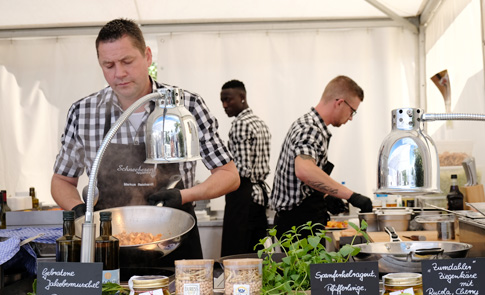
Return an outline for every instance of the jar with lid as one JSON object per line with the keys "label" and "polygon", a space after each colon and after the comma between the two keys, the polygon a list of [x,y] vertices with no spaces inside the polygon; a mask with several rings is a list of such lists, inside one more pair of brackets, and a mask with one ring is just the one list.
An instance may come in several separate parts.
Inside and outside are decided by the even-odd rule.
{"label": "jar with lid", "polygon": [[146,295],[150,294],[159,295],[170,295],[169,289],[168,284],[169,286],[169,278],[165,276],[134,276],[130,278],[128,283],[130,290],[135,295]]}
{"label": "jar with lid", "polygon": [[225,295],[239,294],[242,295],[258,295],[261,293],[262,283],[262,259],[253,259],[250,258],[246,259],[227,259],[223,261],[225,282]]}
{"label": "jar with lid", "polygon": [[213,295],[213,269],[214,259],[192,259],[190,260],[175,260],[175,276],[176,278],[175,287],[177,295],[189,294],[200,295]]}
{"label": "jar with lid", "polygon": [[396,294],[407,293],[417,295],[423,295],[422,279],[422,275],[418,273],[391,273],[383,276],[383,281],[384,291],[383,295],[392,295]]}

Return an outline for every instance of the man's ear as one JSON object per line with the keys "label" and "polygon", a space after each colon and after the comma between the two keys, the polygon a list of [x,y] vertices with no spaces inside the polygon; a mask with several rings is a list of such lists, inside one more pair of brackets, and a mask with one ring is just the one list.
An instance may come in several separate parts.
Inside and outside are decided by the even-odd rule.
{"label": "man's ear", "polygon": [[152,52],[150,47],[148,46],[146,46],[145,53],[145,57],[147,58],[147,62],[149,66],[152,64]]}

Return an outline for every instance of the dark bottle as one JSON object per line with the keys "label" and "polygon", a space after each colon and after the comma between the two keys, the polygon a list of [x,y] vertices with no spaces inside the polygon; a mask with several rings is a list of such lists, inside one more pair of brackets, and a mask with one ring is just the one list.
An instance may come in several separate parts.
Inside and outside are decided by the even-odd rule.
{"label": "dark bottle", "polygon": [[112,235],[111,212],[105,211],[100,213],[100,236],[95,239],[95,262],[103,262],[103,274],[102,283],[106,283],[110,282],[120,284],[119,250],[120,249],[119,240]]}
{"label": "dark bottle", "polygon": [[6,215],[3,196],[3,191],[1,191],[0,198],[0,229],[5,229],[6,227]]}
{"label": "dark bottle", "polygon": [[10,207],[8,206],[7,199],[7,194],[6,190],[2,190],[0,193],[1,204],[0,211],[0,229],[5,229],[6,227],[6,216],[8,211],[11,211]]}
{"label": "dark bottle", "polygon": [[8,207],[7,196],[7,192],[6,190],[2,190],[1,192],[1,196],[3,200],[5,209],[3,210],[6,212],[12,211],[11,210],[9,206]]}
{"label": "dark bottle", "polygon": [[462,193],[460,191],[458,187],[457,180],[457,175],[452,173],[451,178],[451,182],[450,191],[447,196],[448,204],[448,209],[451,210],[463,210],[464,208],[464,197]]}
{"label": "dark bottle", "polygon": [[80,262],[81,250],[81,238],[75,235],[74,211],[63,211],[63,236],[56,240],[56,262]]}
{"label": "dark bottle", "polygon": [[39,210],[39,200],[36,196],[35,192],[35,188],[34,187],[30,187],[29,192],[30,197],[31,195],[32,201],[32,209],[35,210]]}

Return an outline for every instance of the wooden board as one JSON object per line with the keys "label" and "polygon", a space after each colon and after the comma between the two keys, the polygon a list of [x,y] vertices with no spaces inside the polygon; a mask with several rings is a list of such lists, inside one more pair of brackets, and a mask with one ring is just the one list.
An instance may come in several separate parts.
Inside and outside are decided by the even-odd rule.
{"label": "wooden board", "polygon": [[[403,242],[404,241],[412,241],[412,240],[404,237],[404,236],[421,235],[425,237],[427,242],[428,241],[438,241],[438,235],[437,231],[398,231],[397,233]],[[388,242],[391,240],[390,239],[389,235],[385,232],[368,232],[369,237],[370,237],[373,242]],[[459,236],[455,234],[455,239],[453,240],[448,240],[446,241],[455,242],[459,242]]]}

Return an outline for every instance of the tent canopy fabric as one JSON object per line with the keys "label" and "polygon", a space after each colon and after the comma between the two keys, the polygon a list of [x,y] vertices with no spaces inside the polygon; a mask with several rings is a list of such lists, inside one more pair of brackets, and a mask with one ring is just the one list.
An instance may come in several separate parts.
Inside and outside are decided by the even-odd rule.
{"label": "tent canopy fabric", "polygon": [[404,1],[386,0],[307,0],[303,1],[287,0],[247,0],[243,1],[213,0],[198,1],[184,0],[105,0],[101,1],[93,0],[74,1],[56,0],[35,1],[27,0],[18,0],[14,1],[0,1],[0,30],[13,29],[51,28],[97,26],[103,25],[107,20],[123,17],[132,19],[142,24],[204,23],[211,22],[266,21],[297,20],[330,20],[384,18],[388,17],[384,12],[377,8],[372,3],[380,4],[386,7],[401,17],[415,17],[421,14],[428,0],[408,0]]}

